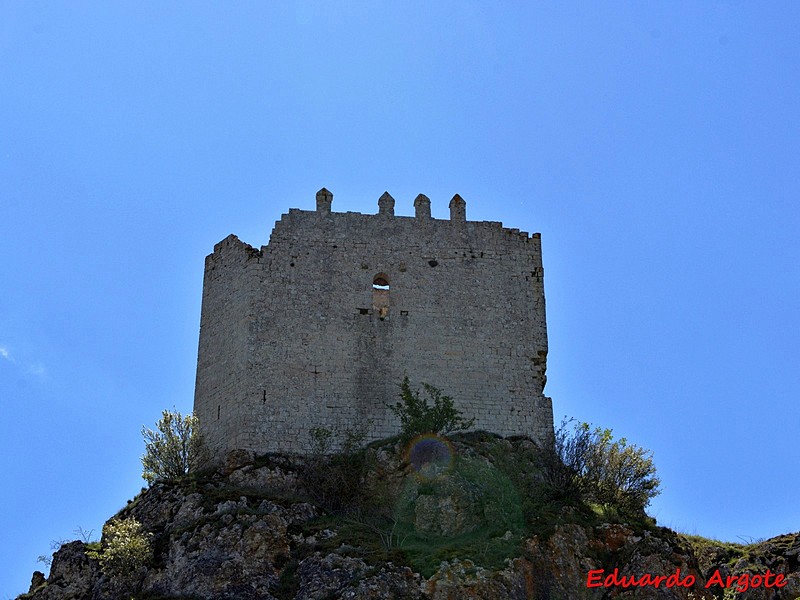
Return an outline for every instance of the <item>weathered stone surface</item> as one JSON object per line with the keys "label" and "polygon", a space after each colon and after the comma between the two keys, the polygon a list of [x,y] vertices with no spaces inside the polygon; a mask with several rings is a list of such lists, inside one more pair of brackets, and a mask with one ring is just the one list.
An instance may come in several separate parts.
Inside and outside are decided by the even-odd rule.
{"label": "weathered stone surface", "polygon": [[470,532],[479,527],[482,521],[475,509],[476,503],[470,494],[467,485],[460,485],[460,481],[449,482],[434,494],[428,495],[417,495],[413,501],[415,508],[415,530],[425,534],[451,537]]}
{"label": "weathered stone surface", "polygon": [[85,600],[98,597],[94,591],[96,586],[102,579],[97,561],[89,559],[85,553],[86,548],[84,542],[75,541],[63,545],[54,553],[49,575],[46,581],[46,585],[41,585],[31,592],[31,597],[37,600]]}
{"label": "weathered stone surface", "polygon": [[289,493],[298,489],[297,465],[287,460],[264,466],[257,466],[249,465],[234,471],[230,475],[231,484],[247,488],[262,489],[269,489],[276,493],[284,492]]}
{"label": "weathered stone surface", "polygon": [[46,580],[44,574],[40,571],[34,571],[33,576],[32,574],[31,584],[29,589],[29,593],[31,593],[44,584],[45,584]]}
{"label": "weathered stone surface", "polygon": [[356,600],[379,599],[409,599],[422,598],[421,578],[407,567],[397,567],[389,563],[379,569],[371,568],[361,559],[330,554],[323,557],[319,552],[302,560],[299,567],[300,587],[295,600],[316,600],[326,598],[344,598]]}
{"label": "weathered stone surface", "polygon": [[494,573],[475,565],[472,561],[453,560],[443,562],[438,571],[426,583],[425,589],[428,596],[434,600],[457,600],[461,599],[480,600],[501,600],[512,597],[503,582],[496,578]]}
{"label": "weathered stone surface", "polygon": [[475,428],[507,435],[526,435],[541,441],[553,432],[551,400],[544,396],[547,344],[540,236],[502,227],[502,223],[466,221],[466,203],[458,194],[451,200],[452,220],[431,219],[428,198],[417,196],[417,217],[394,216],[391,195],[382,195],[380,215],[330,212],[331,193],[323,189],[317,196],[317,211],[291,210],[277,222],[267,245],[256,250],[232,235],[220,242],[206,260],[195,403],[200,427],[221,463],[228,455],[230,471],[247,461],[247,455],[229,451],[308,452],[311,428],[364,428],[368,442],[398,433],[398,420],[385,406],[397,401],[398,385],[407,374],[415,387],[424,381],[444,390],[467,418],[475,418]]}

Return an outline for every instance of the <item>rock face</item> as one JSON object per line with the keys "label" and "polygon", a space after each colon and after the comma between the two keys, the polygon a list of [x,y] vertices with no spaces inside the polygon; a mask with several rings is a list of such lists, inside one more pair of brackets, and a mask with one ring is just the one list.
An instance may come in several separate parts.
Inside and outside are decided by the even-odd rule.
{"label": "rock face", "polygon": [[[463,459],[460,468],[433,478],[419,477],[397,447],[372,448],[358,487],[373,496],[378,489],[396,502],[384,520],[371,520],[357,511],[332,516],[307,500],[315,495],[303,487],[303,459],[278,456],[231,466],[207,479],[175,483],[157,483],[131,502],[116,518],[135,518],[152,537],[153,557],[135,585],[107,576],[84,542],[65,543],[54,555],[49,577],[35,572],[30,591],[19,597],[34,600],[126,600],[130,598],[214,600],[432,599],[539,600],[574,599],[721,599],[726,590],[721,586],[703,587],[717,572],[720,578],[736,577],[732,587],[742,584],[742,574],[763,575],[769,571],[787,578],[785,588],[754,586],[740,596],[749,600],[794,600],[800,593],[800,534],[787,535],[749,546],[693,541],[666,529],[644,524],[592,522],[566,510],[551,521],[547,531],[535,532],[520,525],[522,500],[514,494],[487,451],[500,449],[516,468],[522,468],[530,442],[496,440],[476,446],[454,444],[454,449]],[[696,579],[694,586],[587,587],[587,576],[598,570],[621,579],[675,574]]]}
{"label": "rock face", "polygon": [[85,544],[79,541],[75,541],[62,545],[58,551],[54,553],[49,576],[44,582],[34,576],[30,592],[30,597],[43,600],[79,599],[95,597],[93,593],[96,583],[101,576],[98,562],[91,560],[87,557]]}

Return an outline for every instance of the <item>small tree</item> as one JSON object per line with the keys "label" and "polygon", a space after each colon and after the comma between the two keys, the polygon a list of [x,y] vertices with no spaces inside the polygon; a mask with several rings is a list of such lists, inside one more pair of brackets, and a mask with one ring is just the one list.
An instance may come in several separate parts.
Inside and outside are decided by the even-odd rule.
{"label": "small tree", "polygon": [[612,429],[593,428],[587,423],[575,424],[571,433],[568,426],[574,421],[563,420],[555,435],[552,460],[546,462],[546,476],[551,488],[562,495],[579,496],[587,501],[617,508],[628,513],[642,511],[659,492],[660,481],[656,476],[656,470],[650,451],[635,445],[630,445],[624,437],[614,442]]}
{"label": "small tree", "polygon": [[141,580],[145,570],[152,557],[151,534],[144,532],[141,524],[133,517],[124,519],[112,519],[103,526],[102,545],[101,550],[89,550],[86,555],[99,561],[103,574],[124,584],[132,587]]}
{"label": "small tree", "polygon": [[593,443],[593,450],[589,455],[586,477],[596,496],[597,502],[616,506],[625,511],[634,511],[643,510],[649,503],[651,499],[659,494],[660,481],[656,476],[656,469],[653,463],[651,451],[634,445],[629,445],[625,437],[614,441],[611,429],[596,428],[592,431],[588,424],[584,423],[580,425],[581,431],[591,436]]}
{"label": "small tree", "polygon": [[141,431],[145,441],[145,453],[141,459],[143,467],[142,476],[150,486],[158,479],[173,479],[185,476],[188,472],[197,468],[207,461],[208,453],[197,428],[197,418],[192,413],[184,416],[177,411],[164,410],[155,431],[144,426]]}
{"label": "small tree", "polygon": [[431,407],[426,399],[421,397],[419,391],[412,391],[407,375],[400,386],[400,393],[401,401],[387,407],[400,419],[402,435],[407,439],[426,433],[445,433],[466,430],[472,427],[475,419],[463,419],[460,411],[455,408],[452,398],[443,394],[441,390],[424,382],[423,387],[428,398],[434,403]]}

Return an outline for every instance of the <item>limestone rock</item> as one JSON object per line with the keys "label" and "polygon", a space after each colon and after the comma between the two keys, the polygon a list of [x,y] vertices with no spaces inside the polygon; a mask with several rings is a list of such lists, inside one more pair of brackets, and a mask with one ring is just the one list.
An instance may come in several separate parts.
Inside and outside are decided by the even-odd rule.
{"label": "limestone rock", "polygon": [[423,598],[421,587],[420,576],[414,573],[407,567],[397,567],[389,563],[379,569],[369,567],[363,560],[334,554],[329,554],[323,557],[319,552],[301,561],[298,573],[301,581],[296,600],[316,600],[324,598],[346,598],[355,600],[380,599],[410,599]]}
{"label": "limestone rock", "polygon": [[[345,519],[317,521],[323,511],[308,502],[299,501],[288,483],[299,471],[294,458],[276,457],[239,466],[226,475],[219,474],[204,480],[154,484],[119,512],[118,518],[135,517],[153,540],[153,559],[133,590],[103,574],[98,561],[87,556],[87,545],[79,541],[64,544],[54,555],[49,577],[35,572],[26,600],[128,600],[131,596],[178,600],[230,600],[421,599],[549,600],[562,597],[576,600],[637,599],[682,600],[712,598],[701,586],[718,570],[723,577],[770,571],[786,575],[788,583],[783,589],[751,589],[741,596],[751,600],[793,600],[800,595],[800,534],[784,535],[746,547],[708,542],[699,546],[665,528],[618,523],[584,524],[565,510],[549,534],[523,536],[515,526],[496,528],[486,542],[512,549],[490,568],[474,553],[471,559],[457,557],[420,567],[426,577],[410,568],[413,552],[428,552],[403,546],[403,536],[391,538],[357,514]],[[469,444],[457,441],[452,445],[469,467],[459,475],[439,472],[435,480],[425,480],[402,460],[403,450],[398,443],[369,448],[362,490],[383,490],[401,499],[396,516],[406,512],[420,533],[444,541],[470,535],[476,522],[483,528],[501,518],[518,499],[497,500],[503,495],[503,480],[494,475],[490,449],[499,450],[519,469],[528,455],[522,441],[476,438]],[[677,571],[697,578],[696,588],[586,588],[588,572],[597,568],[609,574],[616,569],[620,576],[667,575]],[[384,545],[384,560],[374,560],[375,553],[346,531],[348,524]]]}
{"label": "limestone rock", "polygon": [[93,591],[101,576],[98,562],[88,558],[85,553],[86,548],[84,542],[74,541],[63,545],[54,553],[49,575],[45,585],[40,585],[32,592],[30,597],[39,600],[85,600],[94,597]]}
{"label": "limestone rock", "polygon": [[46,579],[43,572],[37,570],[33,572],[31,583],[29,590],[29,593],[33,593],[36,589],[42,586],[46,581]]}

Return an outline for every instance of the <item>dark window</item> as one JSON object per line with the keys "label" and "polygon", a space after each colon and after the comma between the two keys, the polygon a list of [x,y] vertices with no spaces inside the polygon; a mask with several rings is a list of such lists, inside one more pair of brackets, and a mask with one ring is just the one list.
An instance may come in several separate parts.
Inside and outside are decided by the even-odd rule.
{"label": "dark window", "polygon": [[381,319],[385,318],[388,314],[389,310],[389,292],[390,288],[388,276],[382,273],[378,273],[373,279],[373,309],[377,312]]}

